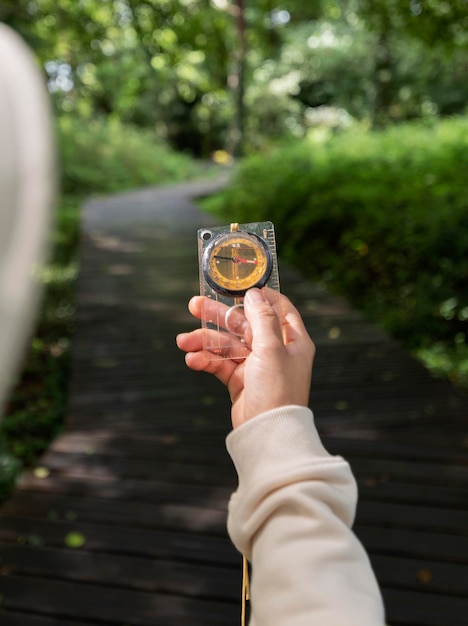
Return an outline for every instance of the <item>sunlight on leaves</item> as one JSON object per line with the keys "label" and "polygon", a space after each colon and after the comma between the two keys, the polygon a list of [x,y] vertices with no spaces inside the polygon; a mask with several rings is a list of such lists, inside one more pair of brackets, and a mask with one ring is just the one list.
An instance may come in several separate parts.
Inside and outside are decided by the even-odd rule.
{"label": "sunlight on leaves", "polygon": [[44,284],[61,283],[70,281],[76,278],[78,271],[78,267],[77,263],[71,263],[66,266],[58,266],[50,265],[41,269],[37,269],[36,273]]}

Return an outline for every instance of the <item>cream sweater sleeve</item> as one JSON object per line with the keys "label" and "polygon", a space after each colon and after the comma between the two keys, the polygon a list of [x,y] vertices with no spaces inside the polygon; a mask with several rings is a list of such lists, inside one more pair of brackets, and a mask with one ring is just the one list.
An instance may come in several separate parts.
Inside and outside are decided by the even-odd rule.
{"label": "cream sweater sleeve", "polygon": [[227,439],[227,447],[238,473],[239,485],[229,504],[228,531],[235,545],[252,563],[250,626],[381,626],[385,623],[382,599],[367,554],[351,529],[354,518],[357,498],[356,484],[348,464],[342,458],[329,455],[322,445],[314,424],[312,412],[304,407],[290,406],[273,410],[259,416],[230,433]]}

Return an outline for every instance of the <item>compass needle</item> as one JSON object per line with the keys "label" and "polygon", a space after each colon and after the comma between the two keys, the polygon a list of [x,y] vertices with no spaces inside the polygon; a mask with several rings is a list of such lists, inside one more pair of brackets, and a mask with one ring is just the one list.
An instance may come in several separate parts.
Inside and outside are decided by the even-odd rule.
{"label": "compass needle", "polygon": [[236,257],[236,262],[250,264],[258,265],[258,261],[255,259],[243,259],[239,257]]}

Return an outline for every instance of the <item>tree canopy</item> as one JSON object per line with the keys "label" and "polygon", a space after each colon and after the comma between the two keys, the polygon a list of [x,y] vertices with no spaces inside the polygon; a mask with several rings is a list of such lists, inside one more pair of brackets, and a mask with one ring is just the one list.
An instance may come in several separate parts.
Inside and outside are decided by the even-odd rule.
{"label": "tree canopy", "polygon": [[314,124],[344,125],[354,120],[377,126],[423,116],[464,112],[468,95],[468,0],[319,0],[310,3],[292,0],[2,0],[0,18],[23,35],[35,51],[42,65],[58,112],[90,118],[100,115],[113,116],[134,125],[152,128],[178,148],[203,156],[218,148],[235,149],[244,137],[248,149],[258,148],[273,137],[304,134]]}

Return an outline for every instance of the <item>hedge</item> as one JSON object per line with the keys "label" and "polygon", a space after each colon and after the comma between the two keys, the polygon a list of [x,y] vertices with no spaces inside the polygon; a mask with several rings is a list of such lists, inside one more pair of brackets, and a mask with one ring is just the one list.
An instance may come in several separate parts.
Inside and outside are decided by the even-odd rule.
{"label": "hedge", "polygon": [[270,219],[275,223],[280,254],[313,279],[324,281],[333,289],[341,293],[411,348],[424,349],[439,342],[460,346],[466,339],[468,312],[468,205],[466,180],[468,169],[468,118],[455,118],[431,123],[410,123],[379,131],[350,130],[318,143],[308,140],[279,148],[269,155],[249,157],[238,167],[231,186],[221,195],[208,202],[206,207],[219,212],[229,221],[245,222]]}

